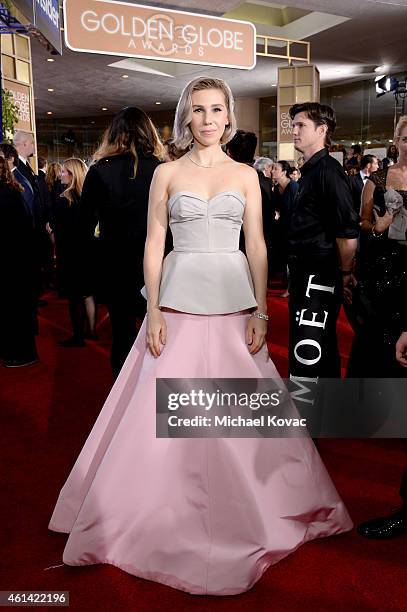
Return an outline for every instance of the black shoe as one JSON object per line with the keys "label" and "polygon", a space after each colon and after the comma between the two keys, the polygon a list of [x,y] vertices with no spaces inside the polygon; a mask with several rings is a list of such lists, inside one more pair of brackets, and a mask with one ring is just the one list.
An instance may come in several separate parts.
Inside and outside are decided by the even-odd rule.
{"label": "black shoe", "polygon": [[15,368],[28,366],[34,364],[38,362],[38,357],[32,357],[32,358],[27,360],[27,359],[23,360],[19,359],[6,359],[2,360],[2,363],[4,367],[11,368]]}
{"label": "black shoe", "polygon": [[73,336],[65,340],[58,342],[58,345],[62,347],[84,347],[85,343],[83,339],[75,336]]}
{"label": "black shoe", "polygon": [[386,517],[382,517],[365,522],[357,527],[357,532],[364,537],[372,539],[388,539],[407,532],[407,509],[403,508]]}

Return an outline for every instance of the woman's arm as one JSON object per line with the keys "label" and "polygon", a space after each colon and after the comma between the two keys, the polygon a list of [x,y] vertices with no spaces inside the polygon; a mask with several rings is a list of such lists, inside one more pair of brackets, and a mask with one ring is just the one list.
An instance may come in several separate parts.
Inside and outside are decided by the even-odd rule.
{"label": "woman's arm", "polygon": [[168,198],[168,181],[169,177],[168,166],[160,165],[155,171],[150,188],[147,228],[147,235],[144,254],[144,277],[147,294],[147,314],[148,318],[147,329],[147,343],[153,355],[157,358],[161,353],[160,342],[165,345],[166,337],[166,330],[165,321],[159,309],[158,302],[166,235],[168,224],[167,202]]}
{"label": "woman's arm", "polygon": [[[256,301],[258,305],[258,310],[262,313],[267,314],[267,303],[266,299],[267,285],[267,252],[263,232],[261,194],[257,174],[252,168],[245,167],[245,191],[246,201],[243,225],[245,240],[246,253],[250,269],[253,282]],[[267,325],[266,321],[253,316],[249,322],[247,333],[247,341],[250,347],[250,353],[254,354],[260,349],[264,342],[267,330]]]}
{"label": "woman's arm", "polygon": [[361,218],[361,230],[368,233],[373,233],[373,235],[380,234],[386,231],[393,221],[393,215],[386,210],[385,214],[383,216],[379,217],[374,209],[374,202],[373,197],[376,186],[371,180],[367,180],[364,186],[362,193]]}

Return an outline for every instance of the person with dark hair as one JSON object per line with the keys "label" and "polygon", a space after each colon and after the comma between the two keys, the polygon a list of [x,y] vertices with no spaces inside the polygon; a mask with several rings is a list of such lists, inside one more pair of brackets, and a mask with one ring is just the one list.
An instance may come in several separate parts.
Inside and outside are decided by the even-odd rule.
{"label": "person with dark hair", "polygon": [[37,218],[35,210],[34,192],[30,183],[26,177],[22,174],[18,168],[18,153],[16,149],[12,144],[6,143],[0,143],[0,149],[8,163],[14,179],[22,186],[22,194],[27,212],[31,218],[31,221],[34,227],[36,226]]}
{"label": "person with dark hair", "polygon": [[93,249],[95,227],[99,223],[99,261],[96,275],[100,280],[99,290],[108,307],[112,329],[111,364],[114,376],[117,376],[137,335],[138,326],[146,311],[145,301],[140,291],[144,284],[143,267],[144,248],[147,231],[147,215],[149,190],[154,170],[165,157],[165,151],[155,127],[144,111],[136,107],[127,107],[116,115],[105,132],[102,142],[95,154],[84,183],[80,205],[80,217],[85,245]]}
{"label": "person with dark hair", "polygon": [[[235,161],[252,166],[253,166],[255,161],[254,158],[257,145],[257,137],[254,132],[249,132],[238,129],[232,139],[226,143],[225,148],[226,154]],[[239,248],[242,252],[246,253],[245,239],[244,232],[241,230],[239,244]]]}
{"label": "person with dark hair", "polygon": [[227,143],[225,147],[227,155],[228,155],[234,160],[240,163],[244,163],[250,165],[254,165],[254,157],[257,145],[257,137],[255,133],[238,129],[232,140]]}
{"label": "person with dark hair", "polygon": [[350,181],[355,211],[359,218],[360,213],[362,190],[371,173],[378,171],[379,165],[378,158],[373,155],[369,154],[363,156],[360,163],[360,171],[356,174],[350,177]]}
{"label": "person with dark hair", "polygon": [[20,367],[30,365],[38,361],[35,338],[36,322],[35,294],[33,285],[32,248],[34,231],[31,212],[25,203],[22,196],[23,188],[15,179],[10,167],[14,167],[14,157],[7,160],[3,151],[9,152],[14,148],[10,145],[1,144],[0,149],[0,274],[3,296],[0,302],[0,357],[5,367]]}
{"label": "person with dark hair", "polygon": [[300,169],[294,166],[293,166],[290,168],[289,177],[290,179],[294,181],[298,181],[301,175]]}
{"label": "person with dark hair", "polygon": [[288,231],[289,219],[298,190],[298,183],[290,178],[292,168],[286,160],[280,160],[273,164],[272,177],[275,183],[274,194],[276,201],[276,209],[278,216],[276,231],[274,232],[273,251],[273,261],[277,260],[274,265],[276,269],[282,273],[282,279],[285,284],[285,288],[280,297],[288,297],[289,293],[287,285],[288,281],[287,268],[287,257]]}
{"label": "person with dark hair", "polygon": [[349,175],[356,174],[360,169],[360,163],[362,156],[362,150],[360,144],[356,144],[351,146],[351,154],[349,158],[345,161],[345,167]]}
{"label": "person with dark hair", "polygon": [[[48,166],[47,158],[40,156],[38,158],[38,172],[37,179],[42,205],[42,229],[40,237],[40,245],[41,253],[43,290],[52,287],[53,265],[53,254],[54,248],[50,228],[50,222],[52,219],[52,196],[46,181],[46,177]],[[40,300],[39,305],[45,304],[44,300]]]}
{"label": "person with dark hair", "polygon": [[298,384],[296,399],[306,406],[312,406],[312,387],[316,393],[316,383],[319,377],[340,377],[340,359],[337,343],[336,326],[343,295],[350,301],[354,279],[352,273],[359,232],[358,219],[354,211],[349,179],[340,163],[329,154],[328,147],[336,126],[335,113],[331,107],[314,102],[293,105],[290,110],[295,148],[303,154],[305,162],[301,169],[298,194],[289,219],[288,233],[290,312],[289,371],[293,386]]}
{"label": "person with dark hair", "polygon": [[393,163],[397,163],[398,159],[398,155],[399,155],[397,147],[394,143],[390,145],[387,150],[386,157],[393,161]]}

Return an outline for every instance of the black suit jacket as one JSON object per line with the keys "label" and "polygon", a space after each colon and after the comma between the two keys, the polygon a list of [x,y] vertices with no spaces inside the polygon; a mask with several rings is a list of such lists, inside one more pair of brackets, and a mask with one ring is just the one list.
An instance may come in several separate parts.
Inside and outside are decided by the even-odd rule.
{"label": "black suit jacket", "polygon": [[26,211],[31,220],[33,227],[35,226],[36,220],[35,215],[34,192],[30,182],[28,180],[19,170],[17,167],[13,172],[13,175],[16,181],[20,184],[23,189],[22,195],[25,206]]}
{"label": "black suit jacket", "polygon": [[364,181],[363,181],[359,172],[357,174],[350,177],[350,181],[352,193],[354,208],[355,212],[360,216],[361,200],[361,196],[364,185]]}
{"label": "black suit jacket", "polygon": [[100,160],[90,167],[84,182],[79,209],[79,220],[82,238],[82,248],[92,250],[95,227],[98,222],[100,231],[98,264],[99,274],[103,279],[102,291],[107,298],[127,295],[133,299],[140,298],[145,303],[139,292],[144,283],[143,276],[143,260],[147,229],[147,219],[149,191],[154,171],[161,162],[154,156],[139,156],[136,176],[134,179],[134,161],[130,154],[122,154]]}
{"label": "black suit jacket", "polygon": [[271,238],[275,210],[273,188],[273,184],[271,179],[266,177],[263,172],[257,170],[261,192],[262,200],[263,233],[267,245]]}
{"label": "black suit jacket", "polygon": [[34,171],[28,163],[26,165],[19,157],[17,167],[18,171],[29,181],[34,193],[34,210],[35,224],[38,231],[42,231],[45,227],[46,220],[45,205],[42,200],[41,193],[38,181],[38,178]]}
{"label": "black suit jacket", "polygon": [[51,194],[46,183],[46,177],[44,171],[40,170],[38,175],[37,180],[42,206],[42,211],[43,221],[46,223],[50,221],[51,210],[52,206]]}

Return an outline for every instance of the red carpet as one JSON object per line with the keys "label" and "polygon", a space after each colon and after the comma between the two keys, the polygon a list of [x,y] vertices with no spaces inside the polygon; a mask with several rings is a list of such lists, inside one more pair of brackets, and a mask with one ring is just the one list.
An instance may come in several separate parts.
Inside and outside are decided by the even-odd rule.
{"label": "red carpet", "polygon": [[[65,590],[70,592],[70,607],[75,610],[190,611],[222,610],[325,611],[379,611],[406,610],[407,537],[381,543],[362,539],[355,532],[337,537],[311,542],[269,570],[250,592],[235,597],[217,598],[190,596],[161,585],[141,580],[110,566],[46,568],[61,564],[61,556],[66,536],[47,532],[47,524],[58,493],[101,407],[111,384],[108,356],[109,344],[109,324],[105,319],[99,327],[100,342],[89,342],[84,349],[66,349],[57,347],[57,341],[69,334],[65,303],[49,294],[47,306],[41,308],[39,346],[40,363],[23,369],[9,370],[0,367],[1,436],[0,440],[2,475],[0,518],[1,530],[0,590]],[[397,488],[405,457],[403,447],[397,440],[322,440],[319,446],[325,462],[355,522],[384,513],[399,503]],[[287,365],[287,300],[270,296],[270,311],[272,315],[269,348],[278,368],[285,376]],[[344,365],[352,335],[345,318],[341,316],[339,330]]]}

